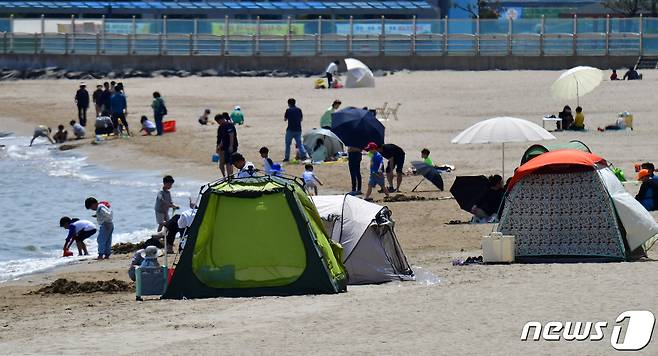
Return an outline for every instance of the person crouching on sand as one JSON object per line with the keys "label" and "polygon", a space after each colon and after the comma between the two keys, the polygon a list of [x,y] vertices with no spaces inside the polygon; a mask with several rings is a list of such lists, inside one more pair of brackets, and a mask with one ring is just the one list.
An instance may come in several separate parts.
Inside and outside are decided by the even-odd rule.
{"label": "person crouching on sand", "polygon": [[72,219],[66,216],[65,216],[60,219],[60,227],[61,227],[69,231],[63,247],[65,257],[70,248],[74,241],[75,242],[78,250],[78,255],[88,255],[88,253],[84,240],[92,236],[97,232],[96,227],[92,222],[85,220],[80,220],[76,218]]}

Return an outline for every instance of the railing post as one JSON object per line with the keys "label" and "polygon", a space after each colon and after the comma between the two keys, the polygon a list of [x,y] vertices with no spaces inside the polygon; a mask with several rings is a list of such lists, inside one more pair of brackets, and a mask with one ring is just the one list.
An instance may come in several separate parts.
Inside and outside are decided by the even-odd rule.
{"label": "railing post", "polygon": [[64,36],[65,41],[64,54],[67,55],[69,54],[69,33],[65,33]]}
{"label": "railing post", "polygon": [[163,54],[163,49],[164,51],[163,44],[163,35],[164,34],[160,33],[158,35],[158,55],[162,56]]}
{"label": "railing post", "polygon": [[449,46],[449,35],[448,31],[449,31],[448,17],[447,14],[444,18],[444,37],[443,50],[443,54],[446,55],[448,54]]}
{"label": "railing post", "polygon": [[610,14],[606,15],[606,23],[605,42],[605,55],[608,56],[609,56],[609,50],[610,32]]}
{"label": "railing post", "polygon": [[285,55],[290,55],[291,53],[291,46],[292,26],[292,20],[290,16],[288,16],[287,19],[287,30],[285,38]]}
{"label": "railing post", "polygon": [[417,27],[417,19],[415,14],[412,18],[412,28],[413,26],[412,34],[411,53],[412,55],[416,55],[416,47]]}
{"label": "railing post", "polygon": [[70,51],[71,53],[75,53],[75,44],[76,30],[75,26],[76,24],[75,19],[75,15],[71,15],[71,40]]}
{"label": "railing post", "polygon": [[100,33],[97,32],[95,35],[96,41],[96,55],[100,55],[101,53],[101,40]]}
{"label": "railing post", "polygon": [[573,19],[573,35],[572,33],[573,42],[572,47],[573,45],[572,51],[572,55],[575,56],[577,55],[577,16],[578,15],[574,14]]}
{"label": "railing post", "polygon": [[167,19],[168,21],[167,15],[163,15],[163,27],[162,46],[161,54],[166,56],[167,52],[167,38],[168,28],[168,24]]}
{"label": "railing post", "polygon": [[385,17],[381,15],[381,19],[380,26],[381,26],[379,38],[379,55],[381,56],[385,55],[385,41],[386,36],[385,25]]}
{"label": "railing post", "polygon": [[224,34],[222,48],[222,56],[226,55],[229,43],[229,35],[230,29],[229,16],[225,14],[224,23]]}
{"label": "railing post", "polygon": [[39,49],[39,35],[36,31],[34,34],[34,54],[36,55],[38,53]]}
{"label": "railing post", "polygon": [[318,16],[318,24],[317,39],[316,50],[316,54],[319,55],[322,53],[322,17],[320,16]]}
{"label": "railing post", "polygon": [[3,53],[6,54],[7,54],[8,48],[8,33],[10,32],[4,32],[3,35]]}
{"label": "railing post", "polygon": [[104,54],[106,51],[106,47],[105,49],[106,43],[106,20],[105,15],[102,15],[101,22],[101,54]]}
{"label": "railing post", "polygon": [[476,29],[475,33],[476,43],[476,56],[479,56],[480,54],[480,18],[478,15],[476,18]]}
{"label": "railing post", "polygon": [[194,52],[194,35],[192,34],[188,34],[188,45],[189,55],[192,56]]}
{"label": "railing post", "polygon": [[513,53],[513,28],[512,17],[508,17],[508,24],[507,43],[507,52],[510,57]]}
{"label": "railing post", "polygon": [[545,17],[543,14],[541,17],[540,35],[539,42],[540,52],[540,56],[544,56],[545,52],[544,51],[544,44],[545,24]]}
{"label": "railing post", "polygon": [[14,23],[14,15],[12,14],[11,13],[10,17],[9,34],[10,32],[9,39],[9,53],[13,53],[14,51],[14,28],[15,30]]}
{"label": "railing post", "polygon": [[640,16],[640,56],[644,54],[644,18],[641,13]]}
{"label": "railing post", "polygon": [[41,34],[40,39],[41,37],[39,52],[42,53],[44,52],[44,47],[45,29],[45,16],[43,13],[41,16]]}
{"label": "railing post", "polygon": [[193,26],[194,24],[193,31],[193,54],[195,54],[199,53],[198,46],[198,17],[197,19],[195,16]]}
{"label": "railing post", "polygon": [[128,45],[129,51],[129,55],[135,54],[136,52],[136,47],[135,45],[137,32],[136,34],[136,16],[132,15],[132,20],[131,27],[132,25],[131,33],[129,36],[129,47]]}
{"label": "railing post", "polygon": [[221,56],[225,56],[226,50],[226,37],[225,35],[221,35],[220,50],[220,54]]}
{"label": "railing post", "polygon": [[260,16],[256,16],[256,29],[255,48],[255,55],[259,55],[260,53],[260,47],[261,31],[261,27]]}
{"label": "railing post", "polygon": [[352,56],[353,50],[353,46],[354,26],[354,20],[353,16],[349,16],[349,24],[348,43],[348,54]]}

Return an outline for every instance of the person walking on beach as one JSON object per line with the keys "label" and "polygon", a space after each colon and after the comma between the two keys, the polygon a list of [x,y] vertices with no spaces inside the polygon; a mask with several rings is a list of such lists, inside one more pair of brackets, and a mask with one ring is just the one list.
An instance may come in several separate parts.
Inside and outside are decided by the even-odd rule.
{"label": "person walking on beach", "polygon": [[173,203],[170,191],[174,183],[173,177],[167,174],[163,179],[163,185],[162,190],[157,193],[156,200],[154,209],[155,211],[156,221],[158,225],[157,231],[159,232],[169,219],[169,208],[178,209],[179,207]]}
{"label": "person walking on beach", "polygon": [[167,113],[167,109],[164,101],[160,93],[156,91],[157,92],[153,92],[153,100],[151,106],[153,110],[156,127],[157,135],[159,136],[163,135],[163,120]]}
{"label": "person walking on beach", "polygon": [[[399,191],[402,180],[403,172],[403,167],[405,159],[405,153],[403,149],[398,146],[394,144],[385,144],[379,147],[379,151],[384,158],[388,160],[386,168],[386,174],[389,186],[388,190],[392,192]],[[395,187],[393,187],[393,172],[394,168],[397,179],[397,183]]]}
{"label": "person walking on beach", "polygon": [[95,211],[95,215],[99,229],[97,237],[98,251],[98,259],[109,259],[112,252],[112,236],[114,228],[113,219],[113,212],[109,202],[105,201],[98,202],[95,197],[90,197],[85,200],[85,207],[86,209]]}
{"label": "person walking on beach", "polygon": [[84,240],[92,236],[97,232],[96,227],[92,222],[85,220],[80,220],[76,218],[72,219],[66,216],[65,216],[60,219],[60,227],[69,230],[63,247],[65,257],[74,241],[77,247],[79,256],[88,255],[88,252]]}
{"label": "person walking on beach", "polygon": [[349,171],[351,179],[351,185],[352,189],[349,194],[355,196],[362,195],[362,178],[360,169],[361,165],[362,157],[362,149],[360,148],[348,146],[347,148],[348,158],[348,163]]}
{"label": "person walking on beach", "polygon": [[237,152],[239,144],[238,143],[237,132],[235,126],[230,120],[229,114],[225,112],[221,114],[217,114],[214,119],[218,123],[217,136],[216,153],[219,154],[219,167],[223,177],[230,176],[233,174],[233,167],[232,154]]}
{"label": "person walking on beach", "polygon": [[111,116],[116,136],[123,132],[124,127],[128,136],[131,136],[126,116],[128,115],[127,102],[126,98],[118,85],[111,97],[110,105],[111,109]]}
{"label": "person walking on beach", "polygon": [[44,125],[40,125],[35,128],[32,139],[31,140],[29,146],[31,147],[35,139],[40,137],[44,137],[48,139],[51,144],[56,144],[50,136],[51,132],[52,132],[51,128]]}
{"label": "person walking on beach", "polygon": [[312,189],[313,189],[314,195],[318,196],[318,189],[317,184],[322,185],[324,184],[315,176],[315,175],[313,171],[314,168],[312,164],[306,164],[305,166],[305,170],[302,176],[305,185],[307,189],[307,190]]}
{"label": "person walking on beach", "polygon": [[304,147],[301,139],[303,114],[301,109],[296,106],[296,101],[293,97],[287,100],[288,107],[284,115],[284,121],[287,121],[287,127],[285,135],[285,154],[283,162],[289,162],[290,156],[290,146],[293,139],[294,139],[299,151],[299,155],[302,160],[307,159],[307,153]]}
{"label": "person walking on beach", "polygon": [[82,81],[79,88],[76,93],[75,98],[75,102],[77,106],[78,112],[78,121],[83,127],[86,126],[86,118],[88,107],[89,109],[90,98],[89,94],[86,88],[86,84]]}
{"label": "person walking on beach", "polygon": [[329,108],[327,108],[321,117],[320,122],[320,126],[321,128],[331,130],[332,126],[332,114],[339,108],[341,104],[340,100],[336,99]]}
{"label": "person walking on beach", "polygon": [[94,104],[95,110],[95,117],[99,116],[102,110],[102,104],[101,100],[103,91],[103,87],[100,84],[96,86],[96,90],[92,93],[92,100]]}
{"label": "person walking on beach", "polygon": [[325,74],[325,75],[327,79],[328,89],[331,89],[333,86],[333,79],[338,73],[338,68],[339,62],[340,61],[336,60],[332,62],[331,62],[326,69]]}

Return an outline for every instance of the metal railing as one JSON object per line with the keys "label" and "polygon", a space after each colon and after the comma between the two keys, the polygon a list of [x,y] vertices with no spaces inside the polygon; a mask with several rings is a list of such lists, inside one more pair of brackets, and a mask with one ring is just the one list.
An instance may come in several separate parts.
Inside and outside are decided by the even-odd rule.
{"label": "metal railing", "polygon": [[[252,21],[224,19],[214,20],[153,20],[77,19],[73,17],[69,19],[0,19],[1,53],[42,54],[127,55],[252,56],[311,56],[315,55],[396,56],[418,55],[423,56],[455,55],[470,56],[590,56],[619,55],[628,56],[658,54],[658,19],[641,17],[589,19],[575,17],[571,19],[557,19],[487,20],[473,19],[391,20],[383,18],[376,20],[299,20],[262,21],[258,18]],[[35,27],[39,30],[32,32],[24,31]]]}

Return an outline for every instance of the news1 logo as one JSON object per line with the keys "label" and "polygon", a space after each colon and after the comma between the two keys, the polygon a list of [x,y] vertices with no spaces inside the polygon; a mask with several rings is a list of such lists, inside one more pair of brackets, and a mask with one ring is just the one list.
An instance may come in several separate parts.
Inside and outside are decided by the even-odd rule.
{"label": "news1 logo", "polygon": [[[538,341],[542,339],[548,341],[599,341],[604,339],[609,323],[604,321],[592,322],[567,322],[551,321],[544,324],[536,321],[530,321],[524,325],[521,335],[521,341]],[[610,338],[611,347],[619,351],[639,351],[646,347],[651,340],[655,322],[655,315],[650,311],[643,310],[639,311],[625,311],[616,318]],[[626,327],[619,325],[627,321]]]}

